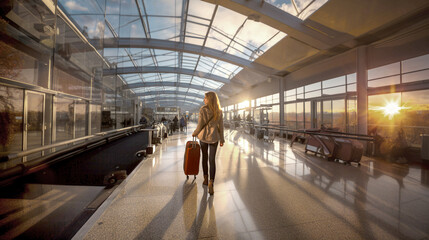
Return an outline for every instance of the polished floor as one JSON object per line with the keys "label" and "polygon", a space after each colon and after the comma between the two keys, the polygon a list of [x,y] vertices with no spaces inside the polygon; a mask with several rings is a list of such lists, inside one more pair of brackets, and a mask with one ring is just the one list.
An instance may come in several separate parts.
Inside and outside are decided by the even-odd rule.
{"label": "polished floor", "polygon": [[303,151],[303,145],[295,144],[291,149],[284,140],[276,140],[272,143],[267,143],[246,134],[235,131],[226,131],[226,145],[218,150],[216,166],[215,194],[211,197],[207,192],[207,188],[202,186],[202,170],[194,182],[192,177],[187,181],[183,171],[184,144],[190,139],[191,130],[186,134],[175,134],[164,141],[148,159],[144,160],[99,209],[81,230],[76,234],[75,239],[429,239],[429,169],[419,164],[397,164],[363,157],[361,166],[330,162]]}

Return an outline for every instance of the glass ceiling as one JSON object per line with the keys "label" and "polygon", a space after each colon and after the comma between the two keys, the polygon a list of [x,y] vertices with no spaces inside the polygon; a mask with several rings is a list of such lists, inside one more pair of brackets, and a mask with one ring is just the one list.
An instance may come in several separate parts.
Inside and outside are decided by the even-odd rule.
{"label": "glass ceiling", "polygon": [[[281,40],[286,34],[262,23],[250,20],[245,16],[221,6],[197,0],[59,0],[59,6],[88,40],[104,39],[108,38],[119,39],[137,38],[166,40],[180,43],[196,45],[224,52],[252,62]],[[195,89],[195,85],[216,91],[242,70],[240,66],[213,58],[180,51],[180,49],[168,50],[153,48],[105,48],[99,50],[108,62],[120,69],[125,69],[119,74],[127,84],[138,84],[138,88],[131,89],[143,99],[161,98],[161,94],[151,95],[144,95],[144,93],[152,94],[153,92],[168,91],[169,95],[177,95],[174,91],[181,93],[198,93],[203,97],[203,90]],[[310,9],[323,5],[327,0],[304,0],[284,1],[269,0],[268,3],[290,10],[290,6],[296,5],[294,15],[301,17],[310,15]],[[183,102],[197,100],[193,97],[184,95]],[[147,67],[146,70],[138,71],[132,69]],[[158,83],[155,87],[152,83]]]}
{"label": "glass ceiling", "polygon": [[266,0],[264,1],[288,13],[300,18],[300,19],[304,20],[326,3],[329,0]]}

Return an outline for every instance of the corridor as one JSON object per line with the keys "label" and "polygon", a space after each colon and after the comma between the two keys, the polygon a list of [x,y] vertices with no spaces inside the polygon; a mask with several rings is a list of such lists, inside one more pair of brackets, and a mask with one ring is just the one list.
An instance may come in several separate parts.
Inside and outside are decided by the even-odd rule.
{"label": "corridor", "polygon": [[277,139],[272,143],[266,143],[242,132],[225,130],[226,144],[218,149],[216,164],[217,169],[213,196],[209,195],[206,187],[202,187],[203,175],[201,165],[200,172],[195,181],[191,175],[188,181],[183,171],[184,144],[189,140],[195,125],[191,125],[186,134],[180,132],[170,136],[157,146],[155,153],[140,163],[133,172],[104,203],[76,235],[74,239],[293,239],[427,239],[429,235],[429,177],[428,169],[422,169],[420,165],[414,166],[410,164],[395,164],[363,157],[361,167],[332,162],[304,153],[303,145],[297,143],[291,149],[286,141]]}

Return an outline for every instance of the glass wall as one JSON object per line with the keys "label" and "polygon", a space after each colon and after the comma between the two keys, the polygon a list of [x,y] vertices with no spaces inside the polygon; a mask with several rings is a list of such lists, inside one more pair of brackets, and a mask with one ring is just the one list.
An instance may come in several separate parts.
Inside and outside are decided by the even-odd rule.
{"label": "glass wall", "polygon": [[24,91],[21,89],[14,88],[2,86],[0,84],[0,152],[1,156],[8,155],[9,153],[16,152],[22,150],[23,124],[23,112]]}
{"label": "glass wall", "polygon": [[[320,128],[322,124],[327,128],[335,128],[340,131],[355,132],[356,121],[355,106],[350,108],[350,111],[355,111],[351,115],[347,115],[349,110],[346,106],[346,99],[355,96],[356,88],[356,73],[345,75],[330,79],[306,85],[298,88],[285,91],[285,125],[293,129],[308,129],[313,127]],[[347,124],[354,127],[346,128]],[[311,114],[314,110],[314,115]]]}
{"label": "glass wall", "polygon": [[[384,137],[393,141],[397,138],[400,130],[404,132],[408,145],[419,147],[421,144],[421,139],[420,134],[429,133],[429,120],[427,122],[429,110],[429,74],[429,54],[382,66],[368,70],[368,86],[374,88],[375,92],[377,91],[376,87],[383,86],[395,86],[390,89],[403,89],[403,91],[386,94],[379,94],[368,96],[368,131],[377,129],[377,133]],[[419,88],[422,90],[416,90],[414,86],[416,82],[420,82]]]}
{"label": "glass wall", "polygon": [[347,99],[347,132],[352,133],[357,133],[357,101],[356,97],[352,97]]}
{"label": "glass wall", "polygon": [[73,139],[74,133],[74,102],[72,99],[68,99],[64,98],[54,97],[54,107],[55,111],[54,126],[55,132],[54,141],[57,142]]}
{"label": "glass wall", "polygon": [[414,91],[399,93],[384,94],[369,96],[368,99],[369,104],[368,117],[368,126],[369,130],[377,129],[377,133],[386,138],[393,140],[397,138],[399,130],[404,131],[406,137],[407,143],[419,147],[421,143],[421,139],[420,134],[429,133],[429,111],[429,90],[422,90],[418,91]]}
{"label": "glass wall", "polygon": [[[5,4],[2,8],[0,19],[0,32],[5,34],[0,39],[0,76],[9,79],[42,87],[47,88],[49,83],[49,66],[52,59],[55,35],[55,14],[40,0],[28,1],[18,0],[14,0],[9,7]],[[12,28],[10,23],[16,24],[19,29]]]}
{"label": "glass wall", "polygon": [[[66,14],[56,8],[57,1],[45,0],[26,1],[22,0],[12,0],[2,6],[0,17],[0,84],[0,157],[8,154],[88,135],[135,124],[137,96],[132,90],[123,90],[124,80],[115,75],[103,76],[103,69],[118,67],[115,56],[108,59],[104,56],[103,37],[110,37],[114,35],[106,26],[109,19],[119,27],[119,20],[108,13],[116,3],[109,2],[109,7],[98,0],[96,8],[87,9],[94,12],[78,17],[80,9],[74,9],[77,18],[70,19],[70,14]],[[58,1],[60,5],[66,2]]]}

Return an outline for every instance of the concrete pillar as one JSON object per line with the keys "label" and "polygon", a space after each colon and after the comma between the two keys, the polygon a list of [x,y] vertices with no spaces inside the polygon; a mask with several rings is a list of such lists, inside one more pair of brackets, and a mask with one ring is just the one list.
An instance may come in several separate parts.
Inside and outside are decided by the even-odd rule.
{"label": "concrete pillar", "polygon": [[367,121],[368,115],[367,117],[368,107],[368,93],[367,88],[368,84],[367,67],[367,57],[366,50],[367,50],[366,46],[362,46],[357,48],[357,57],[356,61],[357,65],[356,67],[357,97],[357,112],[358,134],[367,134],[368,125]]}

